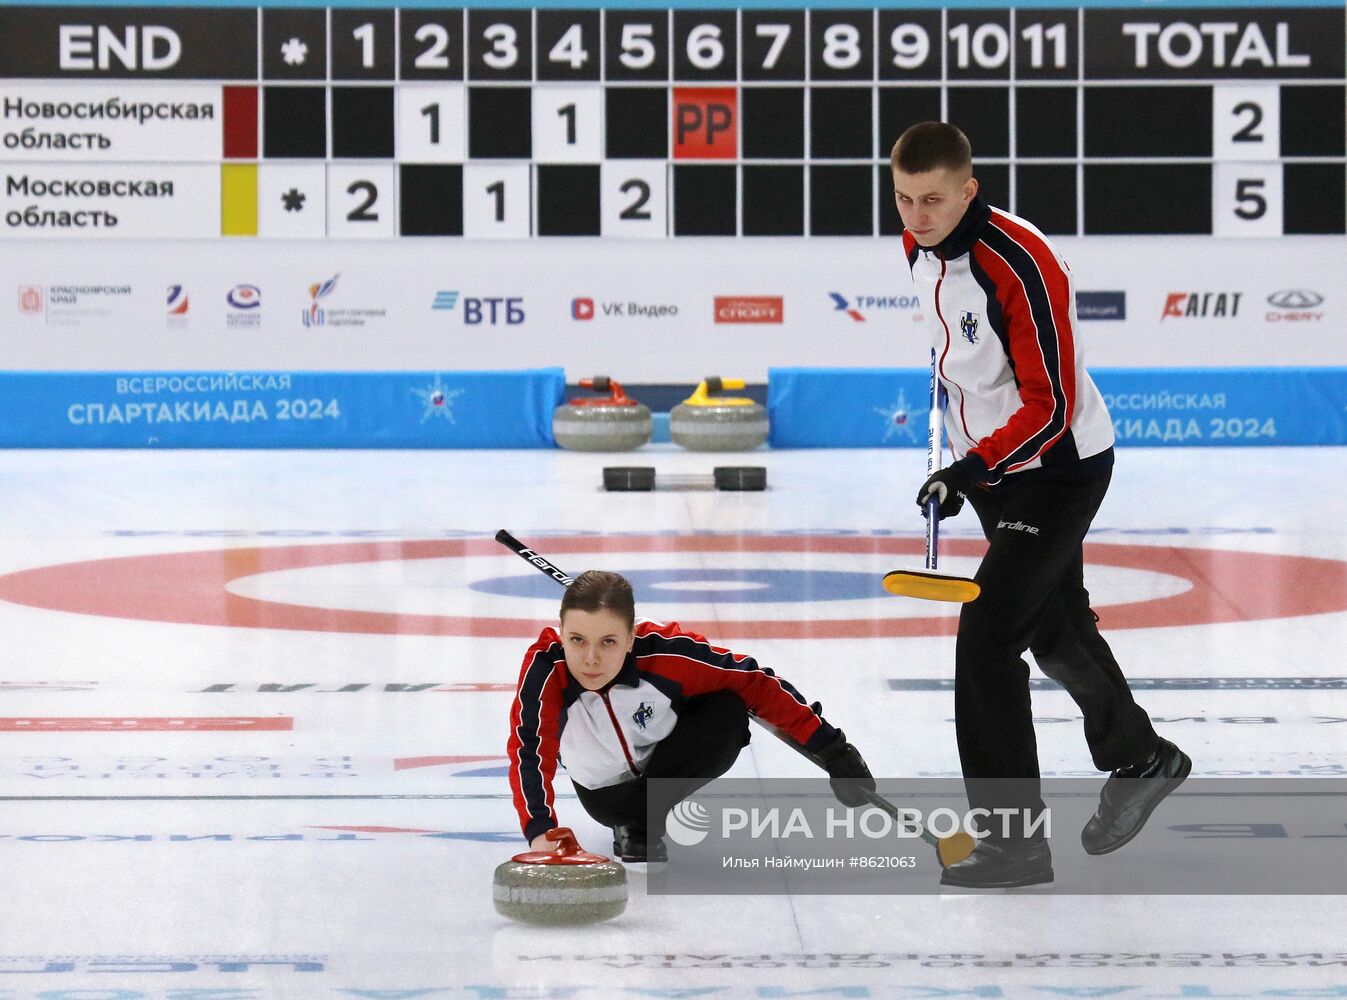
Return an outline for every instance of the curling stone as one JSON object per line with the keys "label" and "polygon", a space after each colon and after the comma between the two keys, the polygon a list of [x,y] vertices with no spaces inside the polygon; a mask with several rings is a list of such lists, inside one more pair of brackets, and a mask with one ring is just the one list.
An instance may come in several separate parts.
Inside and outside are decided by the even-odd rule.
{"label": "curling stone", "polygon": [[670,433],[673,442],[689,450],[700,451],[743,451],[757,448],[767,440],[769,428],[767,413],[764,407],[749,398],[712,395],[726,389],[743,389],[745,384],[742,379],[722,379],[712,375],[699,384],[691,397],[674,407],[670,419]]}
{"label": "curling stone", "polygon": [[608,858],[583,851],[569,828],[559,827],[547,832],[547,839],[557,845],[552,851],[527,851],[496,867],[493,881],[493,902],[498,913],[522,922],[541,925],[568,925],[592,923],[616,917],[626,909],[627,883],[625,869]]}
{"label": "curling stone", "polygon": [[572,450],[598,452],[631,450],[648,442],[652,434],[652,417],[649,408],[628,396],[619,383],[605,376],[580,380],[580,387],[601,392],[608,392],[608,396],[575,398],[555,409],[552,426],[555,440],[560,447]]}

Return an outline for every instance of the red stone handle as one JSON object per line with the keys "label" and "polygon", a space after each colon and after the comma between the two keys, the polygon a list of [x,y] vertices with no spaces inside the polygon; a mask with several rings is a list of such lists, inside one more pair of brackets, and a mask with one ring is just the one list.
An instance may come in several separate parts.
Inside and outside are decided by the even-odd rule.
{"label": "red stone handle", "polygon": [[607,863],[610,859],[605,856],[593,854],[582,849],[570,828],[558,827],[546,832],[546,839],[556,845],[552,850],[542,851],[530,851],[514,856],[513,861],[526,864],[557,865],[585,865]]}

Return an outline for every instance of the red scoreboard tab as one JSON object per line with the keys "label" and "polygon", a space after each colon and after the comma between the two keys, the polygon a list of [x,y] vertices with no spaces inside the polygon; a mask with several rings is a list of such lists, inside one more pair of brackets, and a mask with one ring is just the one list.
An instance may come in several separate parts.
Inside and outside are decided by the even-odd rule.
{"label": "red scoreboard tab", "polygon": [[224,86],[223,91],[223,157],[227,159],[256,159],[258,155],[258,88],[251,86]]}
{"label": "red scoreboard tab", "polygon": [[674,87],[672,107],[673,153],[674,160],[697,159],[737,159],[738,108],[736,88],[688,88]]}

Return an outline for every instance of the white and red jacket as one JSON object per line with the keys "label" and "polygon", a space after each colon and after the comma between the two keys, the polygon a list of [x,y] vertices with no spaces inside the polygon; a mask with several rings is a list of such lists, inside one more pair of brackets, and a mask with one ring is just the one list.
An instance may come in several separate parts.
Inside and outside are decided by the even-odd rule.
{"label": "white and red jacket", "polygon": [[1105,453],[1114,443],[1112,422],[1101,395],[1086,370],[1077,337],[1074,283],[1070,269],[1041,232],[1029,222],[987,205],[979,195],[973,199],[960,225],[936,248],[921,248],[907,231],[903,235],[904,251],[932,333],[938,373],[948,395],[945,428],[954,456],[978,458],[987,469],[979,481],[995,486],[1005,475],[1042,466],[1065,465]]}
{"label": "white and red jacket", "polygon": [[588,691],[568,674],[561,638],[555,628],[546,628],[525,655],[511,715],[508,744],[509,780],[526,841],[558,825],[554,803],[553,780],[560,757],[573,780],[586,788],[602,788],[637,779],[657,744],[671,732],[684,699],[726,689],[739,695],[751,712],[814,752],[836,739],[837,731],[814,712],[799,692],[769,669],[760,667],[753,658],[711,645],[703,636],[681,629],[676,623],[636,622],[634,645],[615,679],[599,691]]}

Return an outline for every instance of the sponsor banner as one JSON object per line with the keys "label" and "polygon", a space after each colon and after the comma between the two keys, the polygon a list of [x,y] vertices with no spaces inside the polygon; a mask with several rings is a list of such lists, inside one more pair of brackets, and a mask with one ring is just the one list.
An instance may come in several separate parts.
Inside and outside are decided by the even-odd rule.
{"label": "sponsor banner", "polygon": [[1337,894],[1347,890],[1347,842],[1342,835],[1347,782],[1341,779],[1190,779],[1167,797],[1146,826],[1146,851],[1122,854],[1105,866],[1078,851],[1079,832],[1097,808],[1100,785],[1098,779],[988,780],[971,808],[961,779],[879,779],[879,794],[888,801],[852,808],[838,802],[825,779],[717,779],[678,802],[684,790],[671,779],[650,779],[650,801],[677,801],[665,824],[669,863],[651,868],[646,886],[652,895],[934,894],[941,891],[942,867],[933,840],[952,850],[962,841],[964,856],[978,840],[1028,837],[1048,842],[1054,874],[1039,891],[1057,894]]}
{"label": "sponsor banner", "polygon": [[[817,241],[698,238],[694,261],[680,240],[645,240],[637,254],[627,242],[563,238],[475,243],[471,255],[431,253],[414,240],[338,241],[318,246],[328,214],[345,220],[345,211],[320,204],[323,189],[343,192],[353,182],[324,177],[324,166],[300,161],[267,161],[256,177],[257,239],[206,240],[191,246],[143,241],[132,256],[95,242],[33,240],[0,260],[0,318],[7,368],[34,370],[256,370],[266,368],[342,371],[485,370],[565,364],[570,380],[605,372],[629,386],[694,384],[711,371],[759,385],[772,368],[922,366],[928,355],[930,304],[919,302],[897,242],[830,237],[823,254]],[[1141,254],[1134,238],[1056,239],[1078,283],[1079,346],[1090,368],[1347,366],[1347,338],[1329,335],[1347,323],[1347,297],[1340,292],[1341,237],[1299,236],[1292,240],[1241,240],[1248,252],[1231,257],[1228,241],[1176,237],[1149,241]],[[72,176],[86,164],[11,163],[10,174],[31,179],[10,193],[18,211],[70,213],[72,226],[89,186],[100,203],[98,179]],[[116,203],[165,202],[164,191],[127,184]],[[218,233],[224,188],[216,166],[210,227]],[[205,170],[210,164],[144,164],[169,170]],[[387,223],[390,196],[383,188],[375,210]],[[75,185],[37,184],[40,171]],[[171,308],[166,297],[175,285],[182,291]],[[141,170],[140,180],[167,177]]]}
{"label": "sponsor banner", "polygon": [[265,372],[0,372],[0,447],[298,447],[495,448],[552,447],[551,417],[564,395],[564,374],[558,369],[513,371],[359,373]]}
{"label": "sponsor banner", "polygon": [[[1118,445],[1187,446],[1347,445],[1347,368],[1222,369],[1167,369],[1095,370],[1092,374],[1112,415]],[[772,369],[769,374],[768,401],[772,447],[926,447],[926,420],[929,372],[921,369],[820,369]]]}
{"label": "sponsor banner", "polygon": [[14,717],[0,718],[0,732],[32,733],[37,732],[225,732],[250,731],[291,731],[294,727],[293,717],[265,717]]}

